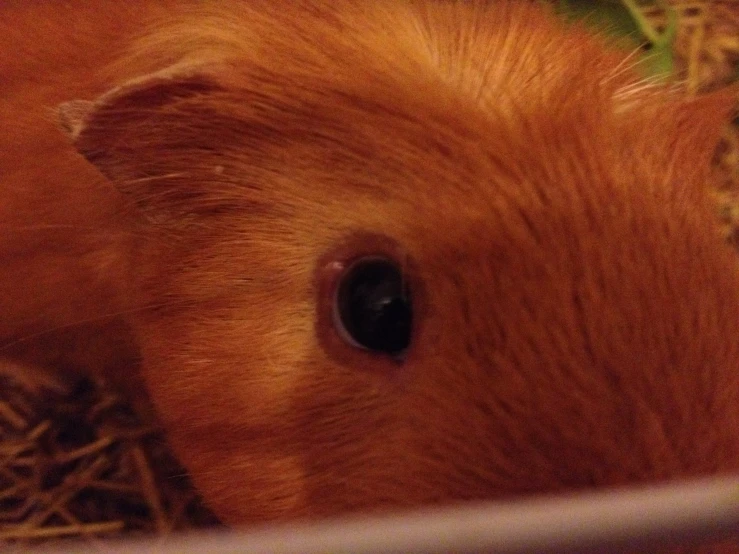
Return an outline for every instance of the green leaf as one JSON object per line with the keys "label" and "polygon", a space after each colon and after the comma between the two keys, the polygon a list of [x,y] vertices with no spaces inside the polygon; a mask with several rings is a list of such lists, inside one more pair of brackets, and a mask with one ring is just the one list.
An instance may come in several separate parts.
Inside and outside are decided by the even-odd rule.
{"label": "green leaf", "polygon": [[668,27],[662,34],[658,33],[643,15],[635,0],[558,0],[555,4],[556,10],[567,20],[582,20],[586,25],[616,40],[616,44],[628,50],[640,48],[644,50],[642,69],[651,77],[666,77],[672,74],[674,68],[673,55],[673,48],[677,27],[677,13],[662,0],[653,0],[657,5],[668,12]]}
{"label": "green leaf", "polygon": [[582,20],[588,25],[617,38],[626,38],[638,44],[641,32],[631,13],[624,4],[617,0],[560,0],[557,4],[557,10],[566,18],[570,20]]}

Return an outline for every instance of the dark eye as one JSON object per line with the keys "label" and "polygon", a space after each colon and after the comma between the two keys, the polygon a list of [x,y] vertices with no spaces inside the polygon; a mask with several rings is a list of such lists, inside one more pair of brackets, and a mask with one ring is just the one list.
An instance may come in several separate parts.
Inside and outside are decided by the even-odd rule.
{"label": "dark eye", "polygon": [[409,292],[400,267],[394,262],[386,258],[372,257],[362,259],[352,264],[340,278],[336,294],[334,309],[334,324],[344,340],[357,347],[393,355],[401,354],[409,345],[411,336],[412,308]]}

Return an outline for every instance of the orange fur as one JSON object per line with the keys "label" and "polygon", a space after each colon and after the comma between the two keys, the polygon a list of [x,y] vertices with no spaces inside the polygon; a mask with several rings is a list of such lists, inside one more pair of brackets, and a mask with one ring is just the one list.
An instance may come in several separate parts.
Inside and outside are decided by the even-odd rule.
{"label": "orange fur", "polygon": [[[144,381],[176,450],[217,514],[232,523],[621,484],[739,470],[739,277],[735,254],[722,244],[710,195],[710,158],[731,103],[722,95],[690,100],[665,87],[639,88],[639,79],[619,52],[611,51],[579,28],[566,28],[534,5],[514,2],[253,2],[218,2],[218,7],[182,2],[149,2],[145,11],[111,6],[108,15],[68,2],[91,27],[85,41],[69,34],[68,23],[44,12],[39,32],[0,38],[4,79],[0,112],[5,127],[19,130],[2,138],[1,259],[1,337],[17,338],[58,326],[121,312],[140,349]],[[351,348],[338,338],[328,319],[325,264],[349,254],[391,252],[406,264],[417,312],[412,346],[403,364]],[[75,155],[46,111],[63,100],[91,100],[61,107],[61,117],[78,149],[102,174]],[[30,31],[42,7],[4,7]],[[55,64],[57,54],[40,40],[41,29],[69,50],[68,67]],[[33,49],[36,64],[23,64],[7,53]]]}

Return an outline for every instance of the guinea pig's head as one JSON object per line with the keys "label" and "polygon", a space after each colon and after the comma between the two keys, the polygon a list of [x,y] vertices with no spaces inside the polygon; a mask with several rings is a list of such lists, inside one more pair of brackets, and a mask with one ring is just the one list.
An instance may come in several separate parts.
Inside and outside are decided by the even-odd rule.
{"label": "guinea pig's head", "polygon": [[[199,19],[191,32],[211,35],[210,62],[180,65],[129,83],[94,102],[68,104],[61,110],[78,149],[119,187],[136,208],[131,292],[141,307],[132,316],[144,359],[143,377],[173,445],[211,506],[229,523],[569,490],[739,470],[739,272],[734,253],[722,242],[710,193],[710,160],[730,104],[721,96],[687,100],[673,91],[644,84],[612,53],[578,29],[564,29],[531,6],[483,8],[473,3],[427,8],[399,3],[393,9],[378,3],[357,12],[269,16],[300,29],[276,33],[269,22],[223,15]],[[161,38],[154,51],[179,48]],[[350,41],[335,30],[355,30]]]}

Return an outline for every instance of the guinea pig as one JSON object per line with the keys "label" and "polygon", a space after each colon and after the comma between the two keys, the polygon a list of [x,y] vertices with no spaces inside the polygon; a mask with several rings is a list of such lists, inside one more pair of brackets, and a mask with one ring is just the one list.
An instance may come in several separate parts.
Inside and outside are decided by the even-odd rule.
{"label": "guinea pig", "polygon": [[739,471],[739,270],[736,254],[722,239],[712,192],[711,158],[732,109],[732,97],[721,93],[691,99],[674,87],[644,80],[634,57],[559,19],[537,3],[517,1],[172,1],[88,3],[6,1],[0,11],[2,160],[0,336],[6,343],[54,329],[77,334],[115,328],[107,354],[140,358],[140,376],[111,372],[119,381],[144,384],[175,452],[218,517],[232,525],[642,483]]}

